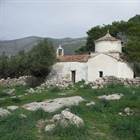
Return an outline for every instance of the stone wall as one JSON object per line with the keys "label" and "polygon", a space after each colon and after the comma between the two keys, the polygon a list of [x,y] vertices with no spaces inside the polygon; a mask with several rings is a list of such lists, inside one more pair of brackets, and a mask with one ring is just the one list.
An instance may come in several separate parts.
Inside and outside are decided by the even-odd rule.
{"label": "stone wall", "polygon": [[[104,76],[104,77],[96,79],[95,81],[91,82],[85,82],[85,84],[87,84],[91,85],[92,88],[102,88],[106,86],[107,84],[112,83],[122,83],[127,87],[140,87],[140,77],[132,78],[133,79],[125,78],[118,78],[114,76]],[[6,86],[23,85],[33,85],[39,83],[39,80],[38,82],[37,78],[30,76],[21,76],[23,77],[15,78],[10,78],[4,79],[0,79],[0,86]],[[48,87],[49,88],[57,86],[57,87],[64,88],[68,87],[69,85],[73,85],[73,84],[70,80],[68,75],[60,78],[52,79],[47,79],[46,82],[45,82],[40,86],[44,87]]]}
{"label": "stone wall", "polygon": [[0,86],[7,86],[22,85],[31,85],[39,83],[38,82],[37,78],[30,76],[21,76],[23,77],[15,78],[10,78],[4,79],[0,79]]}
{"label": "stone wall", "polygon": [[131,79],[127,78],[118,78],[114,76],[104,76],[104,77],[96,79],[94,82],[86,83],[89,84],[94,88],[100,88],[104,87],[108,84],[113,83],[122,83],[127,87],[140,87],[140,77],[132,78]]}

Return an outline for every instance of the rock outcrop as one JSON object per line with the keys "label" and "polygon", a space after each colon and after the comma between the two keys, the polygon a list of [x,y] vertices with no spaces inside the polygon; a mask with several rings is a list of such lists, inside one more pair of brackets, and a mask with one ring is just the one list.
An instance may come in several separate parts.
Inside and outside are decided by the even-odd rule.
{"label": "rock outcrop", "polygon": [[84,125],[84,121],[78,116],[70,112],[70,111],[68,108],[64,110],[60,113],[62,114],[57,114],[52,117],[51,122],[55,123],[54,124],[48,125],[45,127],[45,132],[48,133],[54,130],[57,124],[58,126],[58,124],[61,125],[62,127],[66,127],[71,124],[76,126],[78,127],[82,127]]}
{"label": "rock outcrop", "polygon": [[42,102],[34,102],[23,105],[22,107],[28,110],[33,111],[38,110],[36,109],[42,108],[44,111],[49,112],[53,112],[60,108],[64,107],[65,106],[78,105],[78,103],[84,101],[84,99],[82,97],[78,96],[72,96],[74,97],[59,98],[54,99],[50,100],[46,100]]}
{"label": "rock outcrop", "polygon": [[118,100],[124,95],[120,94],[113,94],[109,95],[103,95],[98,97],[99,99],[112,100]]}
{"label": "rock outcrop", "polygon": [[84,121],[79,117],[76,115],[72,113],[71,113],[69,109],[65,109],[67,110],[64,110],[60,113],[62,114],[57,114],[53,116],[52,120],[55,124],[59,124],[63,126],[64,127],[70,124],[77,125],[75,126],[79,127],[84,125]]}

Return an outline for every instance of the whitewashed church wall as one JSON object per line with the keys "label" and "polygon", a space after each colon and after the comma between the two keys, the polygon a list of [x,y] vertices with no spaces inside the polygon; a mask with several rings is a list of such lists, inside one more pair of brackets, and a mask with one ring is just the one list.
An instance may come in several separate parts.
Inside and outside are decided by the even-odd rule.
{"label": "whitewashed church wall", "polygon": [[93,81],[100,77],[101,72],[103,75],[101,76],[109,76],[113,75],[117,77],[118,75],[118,62],[117,60],[110,57],[104,54],[101,54],[97,56],[89,59],[87,63],[88,67],[88,81]]}
{"label": "whitewashed church wall", "polygon": [[68,77],[71,82],[72,80],[72,71],[75,71],[75,82],[82,81],[80,80],[85,80],[86,82],[87,78],[87,67],[86,63],[76,62],[59,62],[55,64],[52,68],[52,70],[49,76],[49,78],[52,77],[50,78],[56,79],[64,77]]}
{"label": "whitewashed church wall", "polygon": [[121,78],[134,78],[133,66],[132,63],[119,62],[118,73],[118,77]]}
{"label": "whitewashed church wall", "polygon": [[95,51],[96,53],[103,52],[117,52],[121,53],[122,51],[121,41],[99,41],[101,42],[96,42],[95,45]]}

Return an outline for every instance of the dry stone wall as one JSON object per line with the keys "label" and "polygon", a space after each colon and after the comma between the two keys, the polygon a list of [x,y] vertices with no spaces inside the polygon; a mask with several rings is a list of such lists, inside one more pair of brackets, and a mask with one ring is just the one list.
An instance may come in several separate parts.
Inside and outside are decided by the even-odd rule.
{"label": "dry stone wall", "polygon": [[118,78],[114,76],[105,76],[101,78],[96,79],[94,82],[87,83],[89,84],[94,88],[100,88],[104,87],[108,84],[113,83],[117,83],[115,84],[119,83],[118,84],[122,83],[125,85],[123,86],[130,87],[140,87],[140,77],[132,78],[131,79],[127,78]]}
{"label": "dry stone wall", "polygon": [[[118,78],[114,76],[104,76],[104,77],[96,79],[95,81],[91,82],[85,82],[85,84],[89,84],[92,88],[102,88],[106,86],[107,84],[114,83],[122,83],[127,87],[140,87],[140,77],[132,78],[133,79],[125,78]],[[0,86],[6,86],[23,85],[31,85],[39,83],[39,80],[38,82],[37,78],[30,76],[21,76],[23,77],[15,78],[0,79]],[[46,82],[45,82],[39,87],[49,87],[47,88],[55,87],[66,88],[70,85],[72,85],[74,84],[70,81],[69,76],[67,76],[63,77],[54,79],[47,79]]]}
{"label": "dry stone wall", "polygon": [[7,86],[22,85],[32,85],[38,83],[38,82],[37,78],[30,76],[21,76],[23,77],[15,78],[10,78],[4,79],[0,79],[0,86]]}

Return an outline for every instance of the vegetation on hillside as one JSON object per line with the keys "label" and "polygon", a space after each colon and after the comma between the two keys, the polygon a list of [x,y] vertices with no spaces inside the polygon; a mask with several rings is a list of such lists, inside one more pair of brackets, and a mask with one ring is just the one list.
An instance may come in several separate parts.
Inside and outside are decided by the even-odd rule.
{"label": "vegetation on hillside", "polygon": [[87,36],[87,41],[86,46],[81,46],[79,49],[75,50],[75,53],[78,54],[83,54],[87,53],[94,52],[95,48],[95,46],[94,41],[99,38],[106,34],[108,29],[109,31],[112,36],[117,38],[123,41],[124,45],[122,49],[123,53],[124,51],[124,56],[122,57],[125,57],[133,62],[134,62],[134,66],[135,76],[140,76],[140,15],[137,15],[131,18],[127,21],[123,21],[117,22],[116,21],[112,22],[112,24],[105,25],[101,26],[96,26],[90,29],[87,33],[88,37]]}
{"label": "vegetation on hillside", "polygon": [[137,15],[132,18],[131,17],[128,21],[124,21],[116,22],[117,21],[112,22],[112,24],[105,25],[101,26],[96,26],[92,28],[88,31],[87,32],[88,38],[87,36],[87,41],[86,46],[82,46],[77,50],[75,52],[76,54],[87,53],[88,53],[95,50],[95,46],[94,41],[99,38],[106,34],[108,29],[110,33],[110,34],[115,37],[122,40],[124,42],[124,46],[123,51],[126,52],[127,57],[131,59],[133,61],[140,62],[140,15]]}
{"label": "vegetation on hillside", "polygon": [[26,75],[30,75],[34,76],[38,78],[45,78],[48,74],[50,72],[50,68],[55,62],[56,55],[55,50],[51,42],[46,39],[43,40],[38,42],[30,51],[26,52],[23,50],[18,53],[18,55],[13,56],[9,57],[5,55],[5,53],[4,52],[1,56],[0,54],[0,78],[3,78],[12,77],[12,78],[21,76]]}

